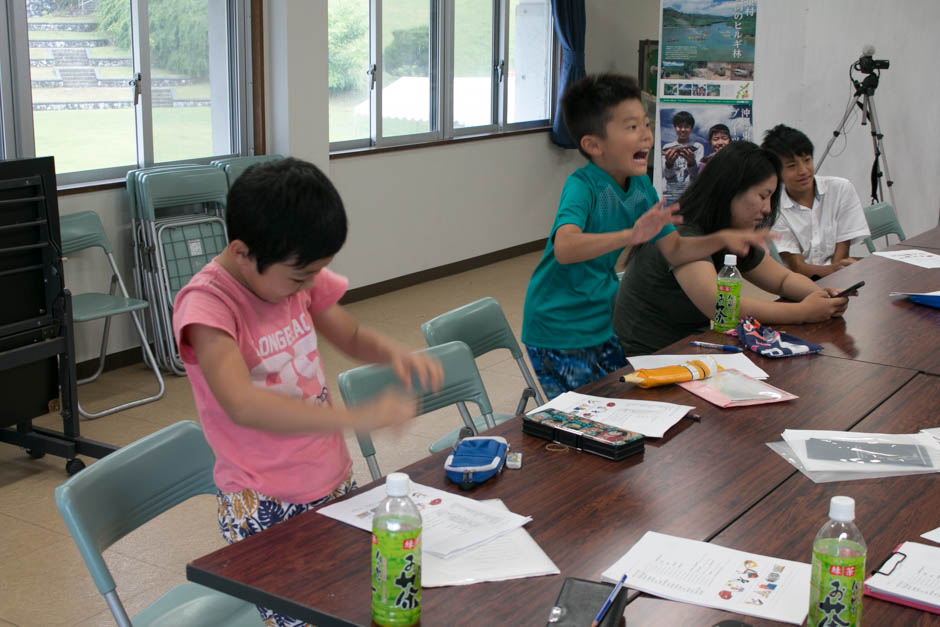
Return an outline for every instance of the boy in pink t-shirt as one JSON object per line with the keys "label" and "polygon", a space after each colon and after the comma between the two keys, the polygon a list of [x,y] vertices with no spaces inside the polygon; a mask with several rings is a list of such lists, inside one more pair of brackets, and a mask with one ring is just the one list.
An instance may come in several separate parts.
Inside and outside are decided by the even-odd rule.
{"label": "boy in pink t-shirt", "polygon": [[[332,407],[318,349],[318,336],[323,336],[347,355],[361,361],[391,364],[407,386],[414,374],[424,386],[437,390],[444,377],[439,364],[359,324],[337,304],[347,287],[347,279],[324,268],[343,245],[347,230],[345,210],[335,187],[317,167],[300,160],[288,159],[253,166],[237,179],[227,195],[226,221],[230,242],[220,255],[198,272],[176,298],[173,318],[175,334],[191,385],[205,435],[216,456],[214,478],[219,491],[219,524],[224,538],[231,544],[353,489],[351,462],[342,431],[349,427],[361,432],[404,422],[416,414],[415,401],[390,391],[364,407],[342,410]],[[303,624],[258,606],[266,624],[288,625]]]}

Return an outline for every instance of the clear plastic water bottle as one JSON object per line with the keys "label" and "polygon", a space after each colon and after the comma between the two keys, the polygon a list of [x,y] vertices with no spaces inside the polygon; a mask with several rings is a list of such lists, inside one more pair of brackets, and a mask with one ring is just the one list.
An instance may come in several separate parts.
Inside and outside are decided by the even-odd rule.
{"label": "clear plastic water bottle", "polygon": [[724,260],[724,266],[719,273],[717,279],[717,295],[715,315],[712,325],[713,330],[724,333],[737,327],[739,316],[739,311],[742,277],[736,266],[737,259],[735,254],[726,254]]}
{"label": "clear plastic water bottle", "polygon": [[372,590],[371,613],[374,622],[385,627],[403,627],[416,624],[420,618],[421,592],[421,535],[422,523],[420,513],[413,501],[409,498],[410,482],[408,475],[403,473],[392,473],[387,476],[386,485],[387,497],[376,507],[372,528]]}
{"label": "clear plastic water bottle", "polygon": [[855,517],[855,500],[845,496],[834,496],[830,501],[829,520],[818,532],[813,543],[813,554],[811,572],[811,591],[808,626],[839,625],[858,627],[861,623],[863,588],[867,547],[861,533],[853,522]]}

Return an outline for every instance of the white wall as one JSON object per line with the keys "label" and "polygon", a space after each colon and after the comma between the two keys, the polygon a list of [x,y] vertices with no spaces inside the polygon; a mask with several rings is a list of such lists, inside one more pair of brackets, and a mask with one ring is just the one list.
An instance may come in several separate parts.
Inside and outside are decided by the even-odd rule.
{"label": "white wall", "polygon": [[[875,58],[891,60],[891,67],[882,72],[881,83],[874,97],[894,186],[897,214],[908,237],[937,226],[940,203],[940,106],[940,70],[933,33],[940,20],[940,3],[935,0],[910,0],[888,3],[877,0],[759,0],[756,56],[759,73],[756,78],[755,129],[759,135],[780,121],[800,129],[815,143],[817,161],[842,118],[850,95],[847,67],[859,57],[865,43],[876,46]],[[820,173],[846,177],[853,182],[864,205],[869,203],[869,178],[874,155],[869,126],[859,126],[860,115],[855,115],[846,136],[837,139]]]}

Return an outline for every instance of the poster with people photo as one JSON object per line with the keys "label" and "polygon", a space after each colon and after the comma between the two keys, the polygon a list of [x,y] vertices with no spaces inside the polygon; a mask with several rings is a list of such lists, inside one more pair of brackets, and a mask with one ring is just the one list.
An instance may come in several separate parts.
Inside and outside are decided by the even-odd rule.
{"label": "poster with people photo", "polygon": [[706,166],[711,157],[732,141],[743,140],[752,141],[752,112],[750,102],[700,103],[671,99],[661,99],[659,106],[660,149],[663,183],[663,197],[668,205],[675,203],[685,190]]}

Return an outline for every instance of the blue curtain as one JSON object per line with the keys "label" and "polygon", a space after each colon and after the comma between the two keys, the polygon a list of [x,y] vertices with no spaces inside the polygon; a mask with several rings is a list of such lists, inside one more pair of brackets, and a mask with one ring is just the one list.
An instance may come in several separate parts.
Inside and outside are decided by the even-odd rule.
{"label": "blue curtain", "polygon": [[554,143],[565,148],[576,148],[563,121],[561,106],[561,98],[568,85],[585,76],[586,72],[584,56],[586,25],[585,0],[552,0],[554,28],[561,46],[561,69],[555,103],[553,124],[551,138]]}

